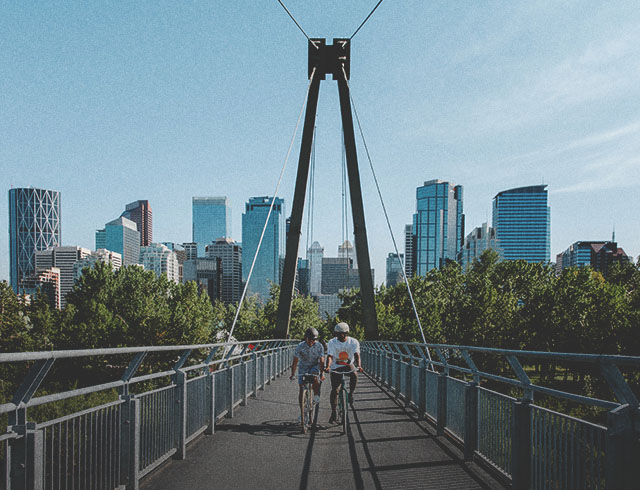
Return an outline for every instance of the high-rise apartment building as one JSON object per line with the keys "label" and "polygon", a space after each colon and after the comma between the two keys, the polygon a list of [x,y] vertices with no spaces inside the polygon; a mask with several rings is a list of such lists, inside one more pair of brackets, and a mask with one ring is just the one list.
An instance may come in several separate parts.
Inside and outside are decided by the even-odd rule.
{"label": "high-rise apartment building", "polygon": [[386,259],[386,287],[392,287],[403,282],[402,263],[404,259],[404,255],[403,254],[389,253]]}
{"label": "high-rise apartment building", "polygon": [[317,295],[321,293],[322,285],[322,265],[324,254],[324,248],[315,240],[307,252],[307,256],[309,263],[309,295]]}
{"label": "high-rise apartment building", "polygon": [[38,272],[31,276],[23,278],[22,283],[22,293],[33,298],[44,295],[51,307],[59,310],[62,308],[61,301],[60,278],[60,270],[56,267],[52,267]]}
{"label": "high-rise apartment building", "polygon": [[220,299],[227,304],[239,302],[243,290],[242,271],[242,247],[231,238],[218,238],[215,243],[211,244],[206,247],[206,257],[210,259],[220,259],[219,263],[222,268],[221,274]]}
{"label": "high-rise apartment building", "polygon": [[502,251],[499,245],[494,228],[490,227],[487,223],[483,223],[481,227],[476,228],[466,236],[463,246],[458,255],[458,260],[462,267],[463,272],[467,272],[475,260],[479,259],[483,252],[488,249],[494,250],[502,260]]}
{"label": "high-rise apartment building", "polygon": [[123,266],[138,264],[140,255],[140,234],[137,230],[137,225],[132,221],[122,216],[106,224],[103,230],[96,230],[96,250],[103,248],[121,254]]}
{"label": "high-rise apartment building", "polygon": [[149,270],[154,272],[158,276],[166,274],[168,280],[178,283],[180,279],[178,259],[176,253],[164,245],[158,243],[154,243],[148,246],[140,247],[140,252],[139,263],[143,266],[145,270]]}
{"label": "high-rise apartment building", "polygon": [[77,261],[74,265],[74,277],[76,281],[82,276],[83,271],[87,268],[92,268],[97,262],[101,262],[111,264],[112,269],[115,271],[120,269],[122,265],[122,257],[119,253],[103,249],[99,249],[92,252],[87,256]]}
{"label": "high-rise apartment building", "polygon": [[407,277],[411,278],[415,273],[415,243],[416,241],[412,223],[405,226],[405,255],[404,253],[405,261],[405,273]]}
{"label": "high-rise apartment building", "polygon": [[16,293],[22,293],[21,280],[35,274],[35,252],[60,245],[61,241],[60,195],[58,191],[30,188],[17,188],[9,190],[9,247],[10,269],[10,283]]}
{"label": "high-rise apartment building", "polygon": [[285,235],[284,200],[277,197],[251,197],[245,206],[245,212],[242,216],[242,269],[243,279],[246,283],[258,245],[272,201],[273,201],[273,209],[267,225],[265,233],[249,284],[249,292],[257,294],[264,300],[268,299],[270,294],[270,283],[280,284],[280,259],[284,255]]}
{"label": "high-rise apartment building", "polygon": [[66,307],[66,297],[73,287],[75,282],[76,277],[74,271],[74,267],[77,262],[91,255],[91,250],[76,246],[62,246],[35,252],[35,263],[37,273],[42,272],[54,267],[58,268],[60,272],[60,290],[61,308]]}
{"label": "high-rise apartment building", "polygon": [[628,262],[633,261],[615,241],[578,241],[573,244],[563,252],[556,256],[556,269],[560,271],[566,268],[571,267],[589,266],[595,270],[599,271],[606,275],[610,266],[616,263]]}
{"label": "high-rise apartment building", "polygon": [[231,222],[231,205],[227,197],[192,197],[192,242],[197,243],[198,257],[205,257],[205,247],[220,238],[230,237],[232,233]]}
{"label": "high-rise apartment building", "polygon": [[545,185],[535,185],[502,191],[495,196],[493,202],[493,217],[492,225],[496,232],[496,236],[503,251],[504,260],[525,260],[529,262],[548,262],[550,255],[550,208],[548,204],[548,192]]}
{"label": "high-rise apartment building", "polygon": [[140,233],[140,246],[149,246],[153,241],[153,228],[152,211],[148,200],[139,200],[126,205],[125,211],[120,215],[136,223],[137,229]]}
{"label": "high-rise apartment building", "polygon": [[417,204],[413,230],[416,237],[415,262],[417,275],[425,275],[430,269],[443,267],[448,260],[456,260],[457,255],[463,243],[464,233],[463,190],[462,186],[439,180],[431,180],[418,187],[416,193]]}

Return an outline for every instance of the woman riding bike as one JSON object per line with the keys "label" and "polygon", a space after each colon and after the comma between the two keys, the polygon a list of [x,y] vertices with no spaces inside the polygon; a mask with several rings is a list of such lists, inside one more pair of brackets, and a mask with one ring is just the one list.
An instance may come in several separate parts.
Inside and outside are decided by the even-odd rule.
{"label": "woman riding bike", "polygon": [[314,374],[318,376],[314,378],[313,386],[314,398],[314,403],[318,403],[320,399],[319,395],[320,381],[324,380],[323,367],[324,369],[324,349],[322,345],[318,340],[318,331],[314,328],[308,328],[305,332],[304,337],[304,341],[299,344],[296,349],[293,360],[290,379],[293,380],[295,376],[296,370],[299,366],[298,372],[299,394],[299,404],[302,405],[303,397],[303,375],[308,374]]}

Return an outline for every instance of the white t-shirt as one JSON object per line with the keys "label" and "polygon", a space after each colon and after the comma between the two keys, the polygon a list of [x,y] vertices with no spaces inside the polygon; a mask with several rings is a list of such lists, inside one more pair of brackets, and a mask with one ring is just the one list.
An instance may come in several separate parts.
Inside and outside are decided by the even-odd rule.
{"label": "white t-shirt", "polygon": [[330,367],[333,370],[353,363],[354,359],[354,354],[356,353],[360,354],[360,345],[358,340],[351,337],[347,337],[346,341],[342,342],[336,338],[334,338],[329,341],[327,345],[327,354],[332,356],[332,363]]}

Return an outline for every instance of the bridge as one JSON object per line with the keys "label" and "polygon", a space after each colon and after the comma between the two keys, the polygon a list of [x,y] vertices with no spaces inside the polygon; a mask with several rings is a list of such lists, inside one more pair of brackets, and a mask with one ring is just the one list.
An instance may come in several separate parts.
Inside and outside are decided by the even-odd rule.
{"label": "bridge", "polygon": [[[362,343],[362,357],[365,370],[357,389],[348,434],[327,423],[328,389],[322,395],[316,430],[303,435],[298,428],[296,386],[287,376],[296,342],[289,340],[263,340],[248,342],[199,345],[0,354],[0,367],[29,369],[11,401],[0,405],[0,413],[7,418],[7,431],[0,436],[1,480],[5,489],[67,489],[280,488],[318,488],[330,485],[345,488],[406,488],[629,489],[638,487],[638,401],[622,373],[637,375],[640,357],[568,354],[489,349],[460,346],[370,341]],[[576,363],[602,375],[617,401],[602,400],[541,385],[532,376],[532,363]],[[108,370],[120,372],[117,380],[36,395],[55,363],[106,358]],[[36,409],[98,393],[111,394],[113,400],[50,419]],[[546,399],[594,407],[606,414],[603,424],[578,418],[544,407]],[[503,360],[513,374],[483,366],[498,366],[485,359]]]}

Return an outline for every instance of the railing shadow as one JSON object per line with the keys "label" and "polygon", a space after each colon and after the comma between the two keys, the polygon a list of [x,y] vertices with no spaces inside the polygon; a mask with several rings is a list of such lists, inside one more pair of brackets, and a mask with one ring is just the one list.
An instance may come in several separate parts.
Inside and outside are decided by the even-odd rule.
{"label": "railing shadow", "polygon": [[[470,477],[478,488],[489,490],[492,488],[469,468],[464,459],[453,450],[430,430],[425,425],[412,410],[408,409],[388,393],[386,389],[370,378],[370,380],[398,407],[391,409],[374,408],[370,409],[358,409],[357,405],[351,409],[353,423],[350,426],[357,432],[367,464],[366,472],[370,473],[373,484],[376,490],[380,490],[387,486],[387,479],[383,475],[388,472],[393,472],[393,488],[412,488],[439,489],[442,482],[441,478],[444,473],[450,473],[454,466],[456,472],[463,471],[465,476]],[[373,443],[408,440],[431,439],[447,457],[436,461],[421,461],[408,463],[381,465],[375,463],[370,446]],[[376,439],[367,439],[364,430],[372,421],[362,421],[358,411],[370,411],[380,414],[397,415],[402,414],[413,422],[424,432],[425,436],[395,437],[388,437]],[[356,488],[362,488],[362,476],[355,449],[355,439],[350,435],[349,440],[349,448],[356,481]],[[406,476],[407,481],[403,483],[402,470],[413,470],[411,476]],[[419,487],[414,486],[419,479]],[[384,423],[393,422],[389,420]]]}

